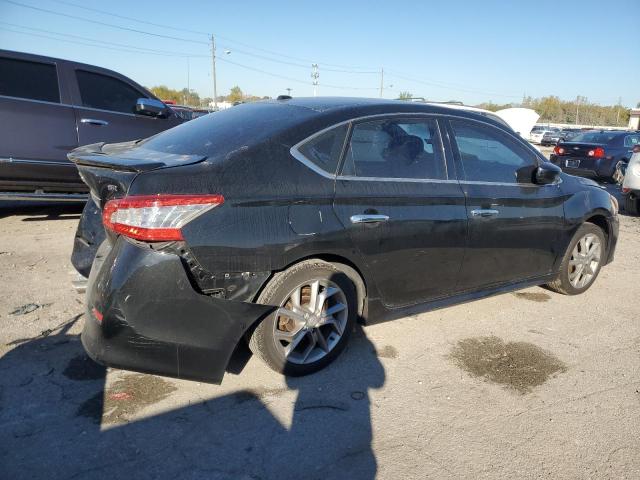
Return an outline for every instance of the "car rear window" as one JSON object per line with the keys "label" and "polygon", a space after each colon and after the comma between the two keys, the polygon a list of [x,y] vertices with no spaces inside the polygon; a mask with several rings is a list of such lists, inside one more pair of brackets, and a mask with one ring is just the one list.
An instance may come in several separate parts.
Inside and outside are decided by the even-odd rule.
{"label": "car rear window", "polygon": [[571,139],[572,142],[581,143],[599,143],[604,144],[608,143],[620,135],[620,132],[586,132],[578,134]]}
{"label": "car rear window", "polygon": [[629,135],[625,137],[624,142],[624,146],[627,147],[633,147],[640,144],[640,135]]}
{"label": "car rear window", "polygon": [[59,103],[60,99],[56,66],[52,64],[19,60],[7,58],[0,58],[0,95],[43,101]]}
{"label": "car rear window", "polygon": [[160,133],[140,143],[139,148],[159,152],[183,155],[194,155],[205,156],[211,159],[229,154],[240,149],[244,149],[273,138],[277,134],[300,124],[306,116],[311,117],[314,112],[308,109],[267,102],[255,102],[232,107],[225,110],[205,115]]}

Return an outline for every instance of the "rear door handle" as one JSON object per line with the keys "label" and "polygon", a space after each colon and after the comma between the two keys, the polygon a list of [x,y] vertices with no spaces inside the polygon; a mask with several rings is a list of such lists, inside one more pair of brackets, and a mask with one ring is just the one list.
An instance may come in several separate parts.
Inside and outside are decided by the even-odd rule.
{"label": "rear door handle", "polygon": [[498,210],[492,209],[476,209],[471,211],[472,216],[477,217],[491,217],[498,216],[499,212]]}
{"label": "rear door handle", "polygon": [[351,223],[355,224],[366,223],[375,223],[384,222],[389,220],[389,216],[385,215],[377,214],[362,214],[358,215],[352,215],[350,218]]}
{"label": "rear door handle", "polygon": [[82,118],[80,121],[81,123],[99,126],[108,126],[109,123],[106,121],[98,119],[86,118]]}

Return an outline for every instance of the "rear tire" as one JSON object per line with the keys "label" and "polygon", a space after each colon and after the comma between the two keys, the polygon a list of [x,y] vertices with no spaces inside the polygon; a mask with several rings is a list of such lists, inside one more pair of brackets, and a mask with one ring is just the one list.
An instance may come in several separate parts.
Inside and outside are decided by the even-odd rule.
{"label": "rear tire", "polygon": [[567,295],[575,295],[583,293],[593,284],[599,273],[606,254],[606,238],[602,229],[591,223],[584,223],[577,231],[571,241],[561,263],[559,275],[555,280],[547,285],[551,290]]}
{"label": "rear tire", "polygon": [[331,363],[344,350],[357,316],[357,299],[356,288],[347,275],[331,264],[320,260],[308,260],[295,265],[284,271],[276,274],[268,283],[256,302],[280,307],[275,312],[262,320],[254,330],[249,340],[249,348],[272,369],[285,375],[300,376],[316,372]]}
{"label": "rear tire", "polygon": [[635,196],[631,194],[624,195],[624,210],[631,215],[636,215],[636,216],[640,214],[640,199]]}

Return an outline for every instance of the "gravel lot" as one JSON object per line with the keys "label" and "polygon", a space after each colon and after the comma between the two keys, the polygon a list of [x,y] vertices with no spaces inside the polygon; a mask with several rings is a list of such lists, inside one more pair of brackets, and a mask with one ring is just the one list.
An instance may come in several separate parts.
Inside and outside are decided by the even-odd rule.
{"label": "gravel lot", "polygon": [[20,206],[0,203],[0,454],[1,478],[125,478],[235,479],[344,478],[640,478],[640,306],[640,219],[621,215],[620,239],[615,262],[603,270],[594,286],[583,296],[567,297],[538,287],[359,329],[345,353],[330,367],[314,376],[286,381],[240,349],[233,369],[220,387],[102,368],[85,359],[78,335],[83,325],[83,297],[71,290],[72,269],[69,258],[80,209],[69,206]]}

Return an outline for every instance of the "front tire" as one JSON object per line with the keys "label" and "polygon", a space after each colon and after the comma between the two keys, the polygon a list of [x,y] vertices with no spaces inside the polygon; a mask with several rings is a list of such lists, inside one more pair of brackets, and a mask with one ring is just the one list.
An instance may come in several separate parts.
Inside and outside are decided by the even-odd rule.
{"label": "front tire", "polygon": [[249,342],[250,349],[272,369],[285,375],[300,376],[316,372],[331,363],[344,349],[354,325],[357,314],[357,296],[355,287],[347,275],[331,264],[320,260],[308,260],[295,265],[284,271],[276,274],[267,285],[258,298],[258,303],[273,305],[279,307],[276,311],[261,321],[252,333]]}
{"label": "front tire", "polygon": [[585,223],[578,229],[569,245],[561,264],[558,277],[546,286],[557,292],[568,295],[575,295],[583,293],[593,284],[600,271],[606,250],[606,238],[602,229],[591,223]]}

